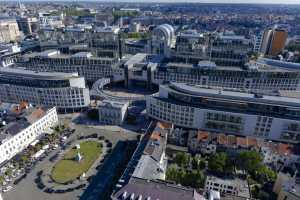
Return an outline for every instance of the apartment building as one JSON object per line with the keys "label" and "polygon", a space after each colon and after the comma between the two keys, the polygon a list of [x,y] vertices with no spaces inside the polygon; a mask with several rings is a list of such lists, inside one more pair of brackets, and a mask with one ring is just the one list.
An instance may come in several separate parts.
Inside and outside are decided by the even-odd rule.
{"label": "apartment building", "polygon": [[250,199],[250,189],[248,184],[246,180],[244,180],[237,178],[231,178],[233,179],[227,178],[221,178],[213,176],[207,176],[205,183],[205,190],[207,191],[211,191],[211,190],[220,192],[222,194],[227,195],[231,195]]}
{"label": "apartment building", "polygon": [[14,42],[20,39],[21,35],[19,29],[16,19],[8,18],[0,18],[0,42],[5,42],[3,43],[14,41]]}
{"label": "apartment building", "polygon": [[201,34],[194,30],[186,30],[188,31],[181,32],[177,34],[176,40],[176,44],[174,49],[172,49],[172,60],[177,62],[186,63],[190,63],[197,64],[199,61],[204,60],[209,60],[210,53],[209,46],[209,38],[207,35]]}
{"label": "apartment building", "polygon": [[88,107],[90,102],[89,91],[85,84],[85,79],[76,73],[38,72],[15,68],[0,68],[0,100],[4,102],[17,103],[21,101],[26,101],[36,105],[51,106],[56,106],[59,112],[70,112],[79,111]]}
{"label": "apartment building", "polygon": [[2,163],[9,160],[19,153],[27,147],[34,141],[43,135],[45,132],[50,131],[50,128],[57,124],[58,120],[56,109],[55,106],[49,109],[40,107],[35,108],[25,103],[12,107],[10,110],[0,108],[1,124],[6,124],[0,128],[0,163]]}
{"label": "apartment building", "polygon": [[277,200],[298,200],[300,197],[300,186],[299,175],[296,170],[295,175],[291,176],[289,175],[291,174],[287,174],[280,172],[278,175],[273,188],[273,192],[277,194]]}
{"label": "apartment building", "polygon": [[180,186],[164,181],[167,165],[167,161],[165,153],[168,134],[171,127],[170,125],[162,122],[157,122],[156,124],[152,124],[150,131],[146,133],[146,134],[140,142],[125,170],[123,174],[119,180],[111,197],[114,200],[137,199],[155,199],[166,200],[170,199],[179,200],[204,200],[205,198],[193,189]]}
{"label": "apartment building", "polygon": [[19,17],[17,20],[17,21],[20,31],[22,31],[24,35],[31,35],[32,33],[36,33],[39,29],[39,22],[37,18],[35,17]]}
{"label": "apartment building", "polygon": [[218,35],[211,39],[209,39],[213,41],[211,41],[210,52],[209,51],[211,61],[215,62],[217,65],[224,66],[243,66],[247,61],[248,63],[248,56],[247,54],[252,51],[253,47],[253,45],[250,39],[246,39],[244,36],[240,36],[236,35],[233,33],[225,33],[227,32],[219,34]]}
{"label": "apartment building", "polygon": [[288,36],[288,32],[285,30],[275,26],[273,28],[265,30],[264,34],[263,35],[261,50],[262,53],[268,56],[276,56],[284,49],[286,41]]}
{"label": "apartment building", "polygon": [[109,125],[122,125],[127,115],[127,111],[129,104],[130,103],[123,103],[108,101],[104,100],[98,104],[98,108],[99,118],[100,123],[106,124]]}
{"label": "apartment building", "polygon": [[102,57],[95,57],[90,53],[86,52],[82,52],[76,53],[72,55],[62,54],[57,50],[49,50],[39,53],[27,54],[24,58],[24,63],[19,64],[25,67],[30,70],[39,71],[62,72],[71,73],[78,72],[79,76],[83,76],[88,82],[94,82],[101,78],[106,77],[112,77],[113,75],[117,75],[118,70],[114,70],[116,69],[119,63],[118,59],[114,58]]}
{"label": "apartment building", "polygon": [[298,114],[300,107],[300,101],[294,98],[278,96],[274,96],[246,93],[203,88],[198,86],[180,83],[172,83],[165,85],[161,85],[159,89],[159,93],[147,97],[147,112],[148,116],[155,119],[173,124],[180,127],[204,130],[236,135],[251,136],[280,141],[299,142],[300,133],[299,129],[300,123],[300,119]]}
{"label": "apartment building", "polygon": [[88,43],[91,50],[93,54],[100,57],[121,58],[122,58],[123,54],[122,56],[123,41],[121,41],[119,31],[120,33],[120,28],[113,26],[109,26],[107,27],[96,27],[91,33]]}

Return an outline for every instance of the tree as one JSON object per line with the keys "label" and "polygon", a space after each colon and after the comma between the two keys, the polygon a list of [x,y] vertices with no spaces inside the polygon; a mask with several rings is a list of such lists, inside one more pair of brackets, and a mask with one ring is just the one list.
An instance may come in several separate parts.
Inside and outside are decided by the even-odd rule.
{"label": "tree", "polygon": [[220,174],[225,172],[226,166],[226,165],[228,158],[227,154],[222,152],[223,153],[216,153],[212,155],[209,159],[208,164],[208,169],[213,172]]}
{"label": "tree", "polygon": [[262,190],[261,189],[258,193],[257,198],[260,200],[266,200],[270,199],[270,195],[266,192]]}
{"label": "tree", "polygon": [[269,182],[273,182],[275,181],[277,176],[275,172],[269,168],[265,166],[262,166],[256,170],[254,177],[255,180],[261,184],[264,184]]}
{"label": "tree", "polygon": [[254,174],[256,170],[260,168],[262,163],[262,157],[258,152],[254,151],[241,151],[243,152],[239,153],[236,160],[237,160],[237,166],[241,169],[246,171],[249,173]]}
{"label": "tree", "polygon": [[184,175],[185,177],[185,172],[182,170],[178,169],[175,165],[171,165],[167,170],[166,175],[167,180],[169,180],[173,181],[177,183],[181,183],[183,179]]}
{"label": "tree", "polygon": [[300,51],[300,45],[294,44],[287,46],[287,49],[290,51]]}
{"label": "tree", "polygon": [[6,176],[11,176],[12,174],[12,168],[11,170],[10,168],[6,170],[5,173]]}
{"label": "tree", "polygon": [[185,186],[189,186],[195,188],[200,188],[204,186],[205,178],[203,174],[201,172],[197,171],[198,172],[193,171],[191,172],[185,173],[185,174],[181,182],[181,184]]}
{"label": "tree", "polygon": [[178,153],[177,153],[174,159],[175,163],[179,166],[182,167],[187,165],[188,163],[189,165],[189,159],[190,159],[188,155],[186,153],[180,152]]}
{"label": "tree", "polygon": [[206,165],[206,162],[204,160],[200,160],[198,164],[198,170],[202,170],[205,169]]}
{"label": "tree", "polygon": [[166,174],[166,179],[169,180],[177,182],[178,180],[178,173],[177,175],[178,170],[176,166],[175,168],[174,164],[173,166],[171,166],[167,169]]}
{"label": "tree", "polygon": [[191,161],[192,169],[194,169],[194,170],[199,168],[200,159],[196,158],[198,157],[193,157]]}

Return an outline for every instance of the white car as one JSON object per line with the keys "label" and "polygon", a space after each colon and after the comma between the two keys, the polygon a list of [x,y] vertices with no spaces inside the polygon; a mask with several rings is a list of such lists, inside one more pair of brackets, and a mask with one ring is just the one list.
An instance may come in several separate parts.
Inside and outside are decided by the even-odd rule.
{"label": "white car", "polygon": [[9,191],[13,189],[13,187],[12,186],[8,186],[2,189],[3,194],[4,193]]}

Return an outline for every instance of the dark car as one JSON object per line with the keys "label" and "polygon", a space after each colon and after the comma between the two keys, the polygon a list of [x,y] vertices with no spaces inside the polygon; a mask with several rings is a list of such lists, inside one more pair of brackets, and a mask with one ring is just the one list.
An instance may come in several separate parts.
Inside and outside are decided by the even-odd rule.
{"label": "dark car", "polygon": [[39,183],[38,185],[37,183],[37,187],[42,190],[43,188],[44,190],[45,186],[43,183]]}
{"label": "dark car", "polygon": [[65,193],[65,190],[59,189],[60,190],[55,190],[55,193]]}
{"label": "dark car", "polygon": [[104,140],[106,138],[103,136],[99,136],[98,139],[100,140]]}
{"label": "dark car", "polygon": [[80,189],[85,187],[86,185],[87,184],[82,184],[78,186],[74,189]]}
{"label": "dark car", "polygon": [[74,188],[69,188],[64,191],[68,192],[74,191]]}
{"label": "dark car", "polygon": [[109,148],[113,147],[112,146],[112,143],[110,142],[108,142],[106,146]]}
{"label": "dark car", "polygon": [[55,191],[51,188],[48,188],[44,190],[46,191],[44,192],[49,193],[53,193]]}

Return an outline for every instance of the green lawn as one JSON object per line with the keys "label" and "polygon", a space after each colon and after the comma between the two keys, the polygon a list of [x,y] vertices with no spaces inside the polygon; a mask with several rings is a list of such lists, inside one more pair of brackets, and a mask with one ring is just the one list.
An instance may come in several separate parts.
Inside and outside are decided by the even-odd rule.
{"label": "green lawn", "polygon": [[61,160],[56,163],[52,170],[51,176],[54,181],[58,183],[65,183],[74,180],[79,177],[85,172],[87,172],[92,165],[99,156],[100,156],[101,152],[101,145],[99,142],[91,141],[88,141],[80,143],[80,153],[83,157],[83,159],[79,162],[75,161],[74,159],[77,153],[77,149],[73,148],[67,152],[66,152],[64,156]]}

